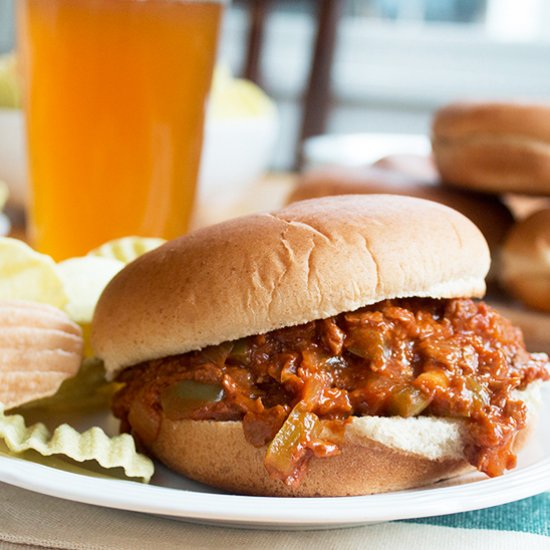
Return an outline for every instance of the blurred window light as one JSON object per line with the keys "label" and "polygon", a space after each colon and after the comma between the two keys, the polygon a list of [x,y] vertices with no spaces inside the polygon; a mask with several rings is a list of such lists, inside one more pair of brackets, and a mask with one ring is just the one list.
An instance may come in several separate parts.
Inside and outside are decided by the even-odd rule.
{"label": "blurred window light", "polygon": [[[487,0],[346,0],[344,8],[344,14],[350,16],[362,16],[377,19],[415,21],[440,21],[466,23],[478,22],[483,19],[486,7]],[[273,8],[291,13],[313,13],[317,0],[272,0]],[[234,4],[238,6],[249,4],[255,0],[235,0]]]}
{"label": "blurred window light", "polygon": [[[395,22],[401,25],[425,25],[429,27],[439,24],[456,24],[457,28],[475,26],[485,32],[488,38],[500,41],[546,41],[550,39],[550,0],[345,0],[344,15],[348,17]],[[316,0],[271,0],[272,8],[277,11],[292,14],[313,14],[315,10]],[[234,0],[233,5],[237,9],[250,4],[253,0]]]}
{"label": "blurred window light", "polygon": [[[519,98],[538,101],[550,99],[550,73],[544,70],[550,55],[550,0],[344,0],[344,16],[339,26],[336,52],[332,74],[332,107],[327,126],[327,133],[373,132],[378,133],[429,133],[431,116],[434,109],[447,102],[459,99],[502,99]],[[281,138],[276,152],[275,167],[285,168],[291,165],[297,140],[303,94],[307,81],[318,0],[270,0],[271,9],[268,21],[262,67],[262,83],[278,104],[281,121]],[[238,73],[242,57],[235,44],[242,44],[248,21],[243,8],[256,0],[233,0],[222,52]]]}
{"label": "blurred window light", "polygon": [[372,4],[379,18],[395,20],[411,20],[431,22],[447,22],[468,23],[477,22],[483,18],[485,12],[486,0],[361,0],[357,0],[355,4]]}
{"label": "blurred window light", "polygon": [[486,29],[489,36],[499,40],[507,40],[528,41],[543,37],[549,27],[550,19],[550,8],[548,0],[488,0]]}

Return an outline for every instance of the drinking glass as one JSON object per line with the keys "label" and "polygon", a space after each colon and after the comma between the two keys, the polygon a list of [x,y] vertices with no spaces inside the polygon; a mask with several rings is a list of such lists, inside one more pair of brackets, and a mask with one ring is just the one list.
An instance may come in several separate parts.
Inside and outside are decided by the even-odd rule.
{"label": "drinking glass", "polygon": [[173,238],[187,231],[192,211],[201,154],[205,104],[211,81],[223,4],[220,0],[17,0],[18,42],[24,89],[30,177],[29,236],[36,248],[58,260],[83,254],[107,240],[128,235]]}

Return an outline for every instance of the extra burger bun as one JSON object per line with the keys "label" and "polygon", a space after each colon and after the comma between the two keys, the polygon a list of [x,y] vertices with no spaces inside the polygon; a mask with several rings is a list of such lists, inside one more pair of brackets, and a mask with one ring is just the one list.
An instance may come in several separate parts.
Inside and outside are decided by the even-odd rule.
{"label": "extra burger bun", "polygon": [[289,203],[301,200],[326,196],[356,194],[375,194],[384,193],[405,196],[412,196],[434,201],[456,209],[475,223],[483,233],[491,249],[493,256],[496,256],[503,241],[514,220],[510,211],[498,198],[477,193],[467,192],[434,184],[431,180],[409,176],[395,171],[372,166],[364,168],[328,168],[313,170],[306,173],[288,198]]}
{"label": "extra burger bun", "polygon": [[64,380],[75,375],[79,369],[81,363],[83,343],[81,329],[67,317],[65,313],[58,309],[49,305],[23,301],[0,301],[0,402],[7,410],[34,400],[55,394]]}
{"label": "extra burger bun", "polygon": [[461,214],[443,205],[421,199],[383,195],[333,197],[300,202],[273,213],[255,214],[197,230],[140,257],[116,275],[103,292],[95,311],[91,337],[96,355],[105,361],[107,373],[112,377],[125,367],[156,358],[170,356],[240,338],[335,315],[386,299],[412,296],[442,298],[483,296],[490,259],[487,244],[477,227]]}
{"label": "extra burger bun", "polygon": [[[464,457],[464,449],[468,441],[464,421],[429,417],[354,417],[346,429],[341,454],[327,459],[313,457],[308,465],[307,474],[298,487],[290,487],[268,476],[264,466],[265,448],[255,448],[245,440],[241,423],[185,420],[175,421],[163,416],[158,437],[150,450],[171,468],[195,480],[230,491],[259,495],[305,497],[362,495],[398,490],[425,485],[475,470]],[[513,449],[517,452],[527,439],[528,432],[534,424],[540,403],[539,384],[534,384],[526,391],[516,393],[528,406],[528,428],[519,433]]]}
{"label": "extra burger bun", "polygon": [[531,307],[550,312],[550,208],[546,208],[533,214],[516,224],[511,230],[503,248],[501,275],[503,285],[511,294]]}
{"label": "extra burger bun", "polygon": [[434,156],[444,183],[470,189],[493,193],[511,192],[529,194],[550,195],[550,103],[455,103],[436,111],[432,131],[432,141]]}

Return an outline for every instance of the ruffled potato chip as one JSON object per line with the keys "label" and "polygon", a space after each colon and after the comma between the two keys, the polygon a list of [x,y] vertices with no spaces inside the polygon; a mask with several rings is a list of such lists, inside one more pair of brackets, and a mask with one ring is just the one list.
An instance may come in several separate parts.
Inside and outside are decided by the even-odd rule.
{"label": "ruffled potato chip", "polygon": [[98,300],[103,290],[110,280],[124,267],[124,263],[113,258],[87,256],[65,260],[57,265],[57,272],[64,286],[68,299],[65,310],[72,319],[82,325],[90,323]]}
{"label": "ruffled potato chip", "polygon": [[110,241],[91,251],[88,255],[115,259],[127,264],[131,262],[143,254],[160,246],[166,242],[164,239],[156,238],[149,238],[130,236]]}
{"label": "ruffled potato chip", "polygon": [[49,304],[63,309],[68,301],[67,294],[52,258],[48,256],[35,251],[22,241],[11,238],[1,237],[0,242],[0,299],[18,299]]}
{"label": "ruffled potato chip", "polygon": [[10,453],[15,456],[30,450],[34,450],[44,457],[55,455],[61,455],[78,462],[95,461],[103,468],[107,469],[122,468],[128,478],[139,478],[145,482],[149,482],[154,472],[154,465],[150,459],[136,451],[134,439],[128,434],[124,434],[112,437],[107,436],[103,430],[98,427],[94,427],[82,433],[78,432],[68,425],[64,424],[58,427],[51,433],[44,424],[40,423],[27,427],[22,415],[5,415],[2,405],[0,408],[0,438],[5,444]]}
{"label": "ruffled potato chip", "polygon": [[4,415],[5,404],[11,407],[26,403],[20,409],[25,415],[47,421],[57,413],[63,417],[54,426],[65,421],[66,411],[106,405],[116,388],[116,384],[106,382],[101,361],[86,360],[75,377],[66,378],[76,372],[80,363],[82,347],[81,331],[63,312],[42,304],[49,304],[65,310],[76,322],[89,326],[99,296],[108,282],[126,264],[113,258],[89,257],[71,259],[57,265],[50,257],[36,252],[22,242],[14,239],[0,238],[0,299],[6,299],[0,312],[0,440],[0,453],[32,460],[33,453],[40,456],[41,463],[66,469],[64,462],[65,458],[80,464],[83,471],[93,471],[94,467],[85,462],[92,461],[116,476],[122,469],[127,477],[149,481],[154,471],[153,461],[137,452],[133,438],[127,434],[110,438],[99,427],[94,427],[81,434],[66,424],[61,424],[51,433],[43,423],[37,423],[27,428],[24,417],[18,414]]}
{"label": "ruffled potato chip", "polygon": [[9,409],[34,400],[55,394],[64,380],[75,376],[79,370],[82,358],[83,339],[80,328],[62,311],[50,305],[18,300],[0,300],[0,403]]}

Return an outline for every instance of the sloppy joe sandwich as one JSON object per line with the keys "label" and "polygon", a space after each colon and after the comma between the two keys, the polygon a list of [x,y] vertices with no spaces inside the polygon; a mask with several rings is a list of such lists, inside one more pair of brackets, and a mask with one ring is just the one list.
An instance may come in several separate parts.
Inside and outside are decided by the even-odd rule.
{"label": "sloppy joe sandwich", "polygon": [[433,153],[444,183],[470,189],[493,193],[503,193],[508,192],[537,195],[550,195],[550,103],[495,102],[489,103],[471,102],[450,104],[437,111],[434,118],[432,130]]}
{"label": "sloppy joe sandwich", "polygon": [[129,264],[109,283],[99,301],[92,325],[92,343],[111,377],[124,384],[112,402],[123,431],[131,432],[145,449],[173,469],[199,481],[240,493],[288,496],[328,496],[365,494],[413,487],[453,476],[474,467],[493,477],[514,466],[516,449],[534,415],[530,402],[539,381],[548,379],[547,356],[527,353],[520,332],[483,302],[474,300],[483,295],[490,261],[487,243],[473,222],[448,207],[421,199],[383,195],[349,196],[302,201],[278,211],[248,216],[201,229],[166,244]]}

